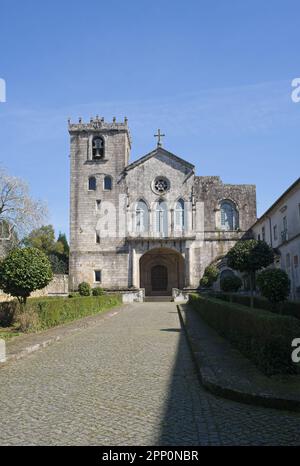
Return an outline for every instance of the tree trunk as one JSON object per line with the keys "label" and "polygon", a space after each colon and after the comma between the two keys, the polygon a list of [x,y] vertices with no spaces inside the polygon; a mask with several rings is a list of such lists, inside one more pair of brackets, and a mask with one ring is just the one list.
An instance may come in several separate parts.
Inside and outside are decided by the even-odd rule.
{"label": "tree trunk", "polygon": [[254,306],[254,292],[255,276],[255,272],[250,272],[250,304],[252,309]]}
{"label": "tree trunk", "polygon": [[21,297],[17,297],[20,307],[20,311],[23,312],[24,312],[25,308],[26,308],[27,296],[19,296]]}

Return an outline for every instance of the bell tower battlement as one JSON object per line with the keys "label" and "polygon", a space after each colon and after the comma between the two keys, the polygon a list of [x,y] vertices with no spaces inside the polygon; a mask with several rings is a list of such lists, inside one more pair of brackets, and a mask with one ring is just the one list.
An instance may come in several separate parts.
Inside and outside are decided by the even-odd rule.
{"label": "bell tower battlement", "polygon": [[81,117],[77,123],[72,123],[70,118],[68,121],[68,128],[70,134],[75,134],[83,131],[84,132],[98,133],[99,132],[103,133],[114,132],[118,131],[119,132],[123,132],[127,133],[128,143],[131,148],[131,138],[130,131],[128,125],[128,121],[127,117],[124,118],[124,122],[117,122],[115,116],[112,122],[106,122],[103,117],[99,118],[97,114],[96,117],[91,117],[89,122],[84,123]]}
{"label": "bell tower battlement", "polygon": [[84,122],[80,117],[77,123],[72,123],[70,119],[68,121],[68,130],[70,135],[71,149],[71,159],[76,159],[81,162],[86,163],[92,163],[93,165],[104,164],[109,165],[109,170],[116,173],[120,172],[128,165],[129,161],[131,145],[131,137],[126,116],[123,122],[117,122],[115,116],[112,122],[106,122],[103,117],[95,116],[95,118],[91,117],[89,122]]}

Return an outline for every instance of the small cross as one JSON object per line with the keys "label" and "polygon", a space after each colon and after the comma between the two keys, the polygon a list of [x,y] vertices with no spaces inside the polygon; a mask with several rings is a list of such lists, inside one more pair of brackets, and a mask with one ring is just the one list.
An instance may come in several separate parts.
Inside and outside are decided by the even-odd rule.
{"label": "small cross", "polygon": [[161,147],[162,146],[161,139],[163,137],[165,137],[165,134],[161,134],[160,128],[159,130],[158,128],[157,134],[156,134],[153,136],[158,138],[157,143],[157,147]]}

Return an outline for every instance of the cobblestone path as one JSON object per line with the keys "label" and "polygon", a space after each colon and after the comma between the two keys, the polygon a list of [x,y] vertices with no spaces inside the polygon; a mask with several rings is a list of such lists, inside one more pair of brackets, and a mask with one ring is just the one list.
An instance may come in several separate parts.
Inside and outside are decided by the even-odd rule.
{"label": "cobblestone path", "polygon": [[99,321],[94,327],[85,329],[23,359],[0,368],[0,445],[7,445],[215,445],[244,445],[300,445],[300,415],[291,413],[249,406],[221,399],[207,393],[199,383],[184,334],[180,327],[176,306],[171,303],[145,303],[129,305],[117,315],[109,319]]}

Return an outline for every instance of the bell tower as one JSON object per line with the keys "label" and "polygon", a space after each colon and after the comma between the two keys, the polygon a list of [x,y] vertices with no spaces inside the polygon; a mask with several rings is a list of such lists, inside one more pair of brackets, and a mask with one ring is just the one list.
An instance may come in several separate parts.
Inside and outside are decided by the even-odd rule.
{"label": "bell tower", "polygon": [[126,191],[123,173],[129,161],[131,141],[127,118],[122,122],[117,122],[114,117],[111,123],[97,116],[85,124],[80,117],[77,123],[68,122],[68,128],[70,136],[70,288],[75,289],[82,280],[93,284],[93,270],[102,267],[100,257],[102,253],[114,250],[125,240],[119,236],[99,234],[98,227],[101,216],[101,206],[105,205],[115,213],[115,217],[119,219],[119,212],[124,210],[119,200],[124,198]]}

